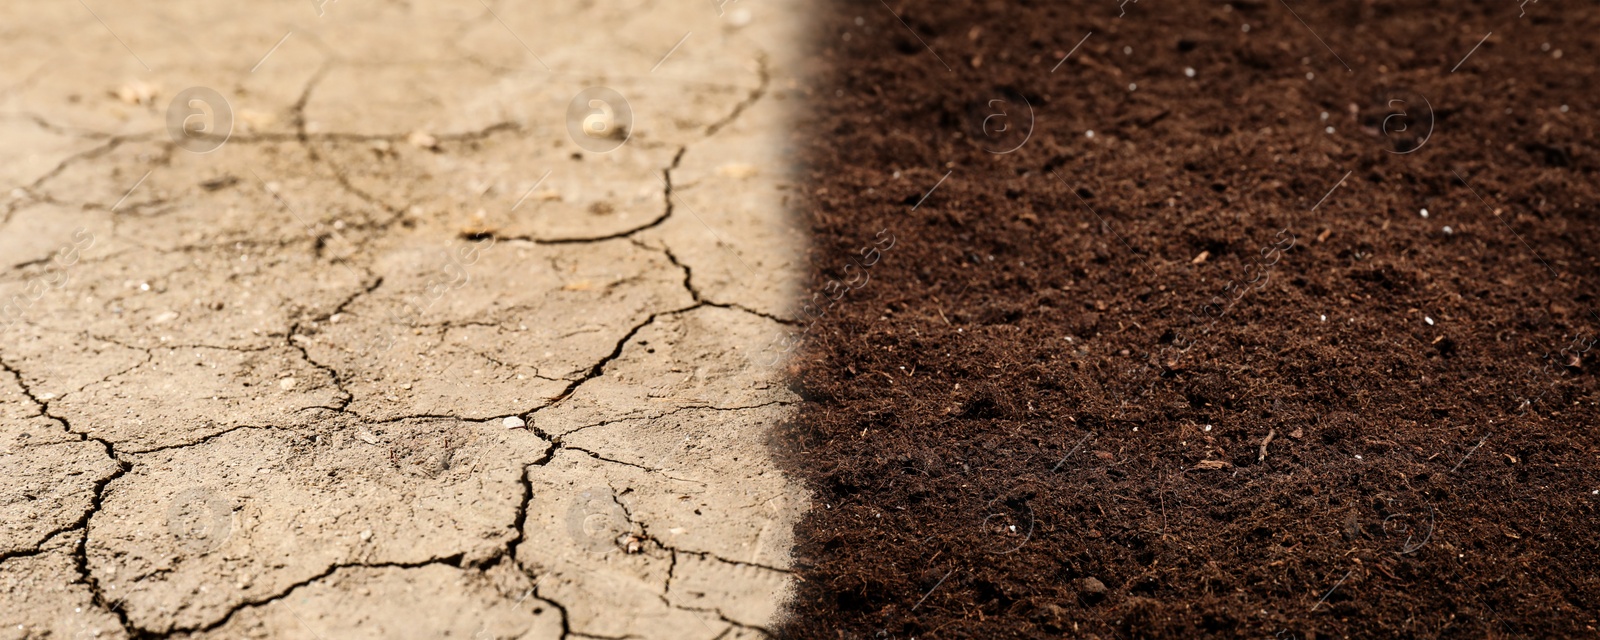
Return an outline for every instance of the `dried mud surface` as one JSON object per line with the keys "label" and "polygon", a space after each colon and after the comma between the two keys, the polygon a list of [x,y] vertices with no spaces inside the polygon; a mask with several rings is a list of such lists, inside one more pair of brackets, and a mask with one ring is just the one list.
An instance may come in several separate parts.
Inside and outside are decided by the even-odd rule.
{"label": "dried mud surface", "polygon": [[[808,133],[806,219],[815,236],[808,294],[820,292],[791,372],[805,404],[780,441],[786,466],[816,493],[797,534],[799,590],[782,635],[799,638],[1595,637],[1600,589],[1600,447],[1595,392],[1597,197],[1593,77],[1600,15],[1591,4],[1310,3],[1251,0],[1227,3],[1035,3],[833,2],[818,13],[817,109],[798,125]],[[831,305],[831,280],[853,280],[866,266],[872,279]],[[887,228],[898,242],[870,266],[877,234]]]}
{"label": "dried mud surface", "polygon": [[[807,496],[769,457],[763,435],[798,402],[762,350],[787,324],[805,237],[788,216],[790,112],[799,97],[792,60],[800,9],[786,1],[726,9],[713,3],[342,2],[257,5],[16,2],[0,8],[0,48],[14,64],[0,72],[0,139],[17,153],[0,174],[0,638],[763,638],[790,585],[791,529]],[[568,101],[593,86],[614,88],[633,108],[625,144],[607,153],[580,146],[568,128]],[[168,127],[169,105],[197,85],[225,98],[202,116],[233,115],[232,135],[202,154]]]}

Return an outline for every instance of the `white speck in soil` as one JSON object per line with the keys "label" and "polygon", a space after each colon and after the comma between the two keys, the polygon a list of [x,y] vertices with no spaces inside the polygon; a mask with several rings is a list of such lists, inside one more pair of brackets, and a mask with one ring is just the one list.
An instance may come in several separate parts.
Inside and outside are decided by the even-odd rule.
{"label": "white speck in soil", "polygon": [[514,416],[508,416],[503,419],[502,423],[506,428],[513,429],[522,428],[526,426],[526,423],[520,417]]}

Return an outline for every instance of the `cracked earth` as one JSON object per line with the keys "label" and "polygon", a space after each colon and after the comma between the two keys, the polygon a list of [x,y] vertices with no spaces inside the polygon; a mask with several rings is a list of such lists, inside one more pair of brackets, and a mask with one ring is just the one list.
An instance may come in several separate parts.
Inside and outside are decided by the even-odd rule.
{"label": "cracked earth", "polygon": [[[15,63],[0,71],[0,133],[11,148],[0,220],[0,638],[765,638],[790,585],[791,531],[807,496],[771,464],[764,437],[796,404],[767,348],[791,320],[804,237],[788,215],[790,141],[784,129],[801,91],[793,75],[800,7],[793,3],[640,2],[531,4],[344,0],[251,6],[211,3],[7,2],[0,46]],[[582,89],[614,88],[633,109],[624,144],[604,154],[580,147],[567,129],[567,105]],[[203,86],[226,98],[232,134],[208,154],[184,149],[165,124],[174,95]]]}

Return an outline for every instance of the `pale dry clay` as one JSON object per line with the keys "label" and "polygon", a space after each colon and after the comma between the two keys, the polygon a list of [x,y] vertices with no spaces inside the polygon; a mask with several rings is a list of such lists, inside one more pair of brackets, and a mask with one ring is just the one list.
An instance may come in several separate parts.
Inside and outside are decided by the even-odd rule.
{"label": "pale dry clay", "polygon": [[[764,436],[796,403],[764,354],[791,314],[804,239],[787,211],[789,114],[801,97],[793,71],[802,8],[793,2],[499,4],[344,0],[318,3],[6,3],[0,47],[15,64],[0,70],[0,135],[20,157],[0,166],[0,298],[16,301],[0,318],[0,637],[415,638],[732,638],[765,636],[789,587],[791,531],[807,496],[769,460]],[[623,145],[605,154],[580,148],[566,127],[568,101],[593,85],[615,89],[633,110]],[[226,98],[231,135],[207,154],[178,147],[165,124],[172,96],[198,85]]]}

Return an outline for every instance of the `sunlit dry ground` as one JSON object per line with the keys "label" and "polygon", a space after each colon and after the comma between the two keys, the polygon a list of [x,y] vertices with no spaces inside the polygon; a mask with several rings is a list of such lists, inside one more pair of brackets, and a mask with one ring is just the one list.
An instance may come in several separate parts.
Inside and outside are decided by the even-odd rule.
{"label": "sunlit dry ground", "polygon": [[790,533],[804,494],[772,468],[761,442],[795,400],[776,380],[771,344],[782,328],[804,238],[788,224],[785,121],[798,89],[789,71],[799,8],[791,3],[512,3],[344,1],[320,3],[9,3],[3,8],[0,133],[10,150],[0,237],[0,638],[71,637],[531,637],[735,638],[763,636],[788,585]]}

